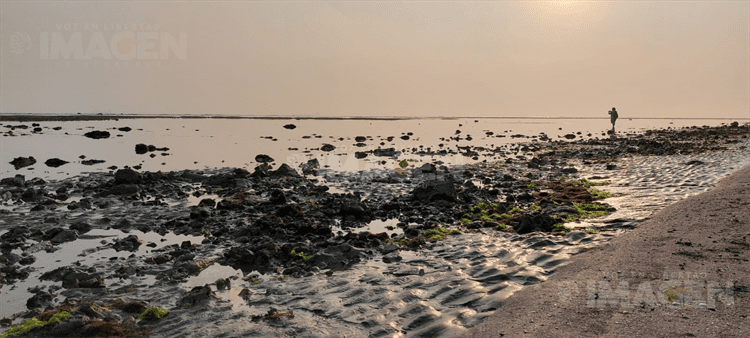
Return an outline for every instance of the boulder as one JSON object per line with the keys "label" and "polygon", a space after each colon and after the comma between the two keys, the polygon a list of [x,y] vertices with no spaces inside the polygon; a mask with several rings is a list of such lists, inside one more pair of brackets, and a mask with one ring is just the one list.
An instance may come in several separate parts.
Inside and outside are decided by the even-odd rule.
{"label": "boulder", "polygon": [[142,179],[141,174],[132,169],[127,168],[118,170],[115,174],[115,184],[135,184],[140,183]]}
{"label": "boulder", "polygon": [[265,154],[260,154],[255,156],[255,161],[261,163],[267,163],[272,162],[275,160],[269,156]]}
{"label": "boulder", "polygon": [[413,190],[412,194],[415,199],[423,202],[427,202],[439,200],[444,200],[450,202],[457,202],[456,196],[457,194],[452,180],[436,180],[432,181],[425,181]]}
{"label": "boulder", "polygon": [[32,156],[28,156],[30,157],[18,157],[14,159],[10,162],[15,168],[17,170],[24,167],[30,166],[36,163],[37,162],[35,158]]}
{"label": "boulder", "polygon": [[88,132],[84,134],[84,136],[89,138],[96,139],[105,139],[110,137],[110,133],[106,131],[100,131],[96,130],[94,131]]}
{"label": "boulder", "polygon": [[69,162],[62,160],[58,158],[52,158],[45,161],[45,165],[46,165],[49,167],[56,168],[68,163],[70,163]]}
{"label": "boulder", "polygon": [[140,143],[135,145],[135,150],[136,154],[144,154],[148,152],[148,146],[144,144]]}
{"label": "boulder", "polygon": [[277,176],[284,177],[282,176],[295,177],[300,177],[300,175],[292,168],[288,165],[289,164],[283,163],[277,170],[273,172],[273,176]]}
{"label": "boulder", "polygon": [[282,126],[286,129],[292,130],[296,128],[296,125],[292,124],[289,124]]}
{"label": "boulder", "polygon": [[534,214],[525,214],[520,217],[517,224],[514,228],[518,234],[524,234],[536,231],[549,232],[554,229],[554,225],[558,222],[548,214],[544,213],[538,213]]}

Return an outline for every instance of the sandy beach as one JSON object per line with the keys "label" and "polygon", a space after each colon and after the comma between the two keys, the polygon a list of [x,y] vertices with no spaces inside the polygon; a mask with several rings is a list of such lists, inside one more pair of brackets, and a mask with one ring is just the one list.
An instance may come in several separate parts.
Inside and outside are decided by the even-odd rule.
{"label": "sandy beach", "polygon": [[750,167],[745,167],[723,180],[711,191],[685,199],[667,207],[633,230],[615,238],[606,244],[578,254],[546,281],[519,291],[505,301],[497,313],[466,333],[463,337],[683,337],[747,337],[750,333],[750,303],[747,296],[750,291],[750,267],[748,263],[750,243]]}
{"label": "sandy beach", "polygon": [[[685,198],[710,191],[723,177],[749,164],[747,133],[749,126],[739,124],[635,131],[612,137],[597,137],[601,131],[547,129],[561,133],[516,134],[508,129],[489,132],[476,121],[473,127],[447,121],[482,138],[456,132],[444,139],[456,145],[442,155],[420,144],[428,129],[391,135],[329,135],[318,141],[302,121],[292,134],[287,121],[273,121],[275,135],[297,135],[306,155],[290,162],[287,155],[299,150],[245,156],[246,166],[158,171],[160,161],[191,160],[189,150],[162,140],[153,145],[138,143],[151,134],[149,120],[143,120],[143,128],[116,125],[101,129],[62,124],[30,126],[40,131],[31,132],[15,123],[8,125],[4,139],[48,143],[58,139],[82,145],[115,142],[127,156],[104,152],[91,157],[107,162],[91,164],[100,171],[81,173],[77,162],[59,164],[70,176],[44,170],[24,149],[14,149],[16,154],[0,184],[0,244],[2,324],[14,332],[29,329],[25,336],[247,336],[450,337],[497,332],[491,326],[517,296],[557,278],[559,270],[575,266],[577,259],[597,252],[658,219],[653,213]],[[320,146],[324,141],[348,157],[379,164],[367,170],[349,171],[321,166],[329,151]],[[675,239],[681,249],[676,258],[695,259],[707,257],[696,238]],[[686,267],[709,280],[726,284],[728,279]],[[471,163],[442,162],[443,156],[466,157]],[[667,247],[674,239],[641,235]],[[584,286],[577,294],[567,282],[563,294],[586,295]],[[161,128],[176,129],[185,121],[177,119]],[[48,169],[59,163],[37,155]],[[169,145],[169,156],[157,157],[161,146]],[[50,177],[25,177],[23,173],[44,173]],[[685,285],[672,288],[680,300]],[[714,301],[717,314],[724,302]],[[491,143],[512,138],[520,142]],[[743,280],[735,279],[741,295]]]}

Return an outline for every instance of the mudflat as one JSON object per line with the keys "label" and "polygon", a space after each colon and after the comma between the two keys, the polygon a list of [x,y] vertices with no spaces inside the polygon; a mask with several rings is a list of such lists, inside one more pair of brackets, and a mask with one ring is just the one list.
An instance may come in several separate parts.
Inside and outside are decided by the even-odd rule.
{"label": "mudflat", "polygon": [[682,200],[662,210],[633,230],[615,238],[606,244],[576,255],[546,281],[523,289],[508,298],[492,316],[466,333],[465,337],[738,337],[750,337],[750,308],[747,295],[750,282],[750,211],[750,167],[745,167],[720,181],[713,190]]}

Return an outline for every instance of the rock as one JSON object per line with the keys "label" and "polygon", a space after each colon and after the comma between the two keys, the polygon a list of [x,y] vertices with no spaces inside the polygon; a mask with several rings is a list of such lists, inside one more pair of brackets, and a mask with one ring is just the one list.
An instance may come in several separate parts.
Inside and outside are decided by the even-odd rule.
{"label": "rock", "polygon": [[399,153],[394,149],[396,148],[388,148],[384,149],[376,149],[372,152],[374,156],[383,157],[393,157],[397,155]]}
{"label": "rock", "polygon": [[207,209],[205,208],[192,208],[190,214],[190,219],[203,219],[207,218],[211,216],[211,212]]}
{"label": "rock", "polygon": [[576,137],[576,135],[574,134],[567,134],[563,136],[567,139],[575,139]]}
{"label": "rock", "polygon": [[312,172],[316,169],[320,168],[320,164],[317,158],[309,160],[305,163],[300,163],[300,167],[305,175]]}
{"label": "rock", "polygon": [[54,297],[51,293],[47,292],[39,292],[27,300],[26,305],[28,309],[45,308],[51,305]]}
{"label": "rock", "polygon": [[261,163],[266,163],[273,162],[274,160],[274,159],[267,155],[263,154],[256,155],[255,160],[255,161]]}
{"label": "rock", "polygon": [[739,123],[736,121],[735,121],[731,123],[730,126],[735,128],[738,127],[739,127]]}
{"label": "rock", "polygon": [[116,240],[113,248],[117,251],[133,251],[137,250],[139,246],[144,242],[135,235],[130,235],[125,238]]}
{"label": "rock", "polygon": [[564,168],[560,171],[563,173],[576,173],[579,171],[576,168],[572,167],[566,167],[568,168]]}
{"label": "rock", "polygon": [[413,190],[412,194],[415,199],[425,202],[440,200],[444,200],[450,202],[456,202],[456,191],[452,180],[436,180],[432,181],[426,181]]}
{"label": "rock", "polygon": [[135,150],[136,154],[144,154],[148,152],[148,146],[145,144],[140,143],[135,145]]}
{"label": "rock", "polygon": [[32,156],[28,156],[30,157],[20,157],[16,158],[10,162],[15,168],[17,170],[24,167],[30,166],[36,163],[37,162],[35,158]]}
{"label": "rock", "polygon": [[536,231],[549,232],[554,229],[554,224],[556,224],[556,220],[549,215],[545,213],[538,213],[536,214],[525,214],[520,217],[518,221],[518,225],[514,226],[515,231],[520,234],[524,234]]}
{"label": "rock", "polygon": [[87,232],[91,230],[92,226],[87,223],[83,222],[77,222],[72,224],[71,224],[69,228],[78,232],[78,234],[82,234]]}
{"label": "rock", "polygon": [[310,265],[323,269],[340,270],[360,262],[361,251],[348,244],[342,244],[337,246],[329,247],[313,255],[307,260],[305,262]]}
{"label": "rock", "polygon": [[397,251],[398,251],[398,247],[397,245],[393,243],[388,243],[381,251],[382,255],[386,255],[392,252]]}
{"label": "rock", "polygon": [[291,177],[301,177],[295,170],[288,165],[289,164],[283,163],[277,170],[273,172],[273,176],[277,176],[282,177],[286,176]]}
{"label": "rock", "polygon": [[269,174],[270,166],[266,163],[262,163],[264,164],[259,165],[254,168],[254,172],[249,176],[253,177],[266,177],[270,176],[270,172]]}
{"label": "rock", "polygon": [[125,168],[127,169],[122,169],[118,170],[115,174],[115,184],[135,184],[140,183],[142,179],[141,174],[130,168]]}
{"label": "rock", "polygon": [[4,178],[0,181],[0,185],[4,185],[22,187],[25,185],[25,176],[23,175],[18,174],[13,177]]}
{"label": "rock", "polygon": [[273,204],[286,204],[287,202],[286,197],[283,191],[278,189],[276,189],[271,191],[270,195],[269,202]]}
{"label": "rock", "polygon": [[368,139],[364,136],[356,136],[355,139],[356,142],[364,142]]}
{"label": "rock", "polygon": [[58,158],[52,158],[45,161],[45,166],[46,164],[49,168],[50,167],[56,168],[68,163],[70,163],[69,162],[62,160]]}
{"label": "rock", "polygon": [[64,229],[56,234],[50,241],[51,243],[56,244],[57,244],[74,241],[78,238],[78,233],[76,230]]}
{"label": "rock", "polygon": [[437,172],[437,170],[436,166],[430,163],[426,163],[421,166],[421,167],[414,169],[413,173],[412,174],[413,177],[417,177],[422,175],[425,174],[433,174]]}
{"label": "rock", "polygon": [[292,130],[296,128],[296,125],[292,124],[289,124],[282,126],[286,129]]}
{"label": "rock", "polygon": [[230,282],[229,278],[220,278],[215,281],[215,282],[217,290],[223,290],[231,288],[231,280]]}
{"label": "rock", "polygon": [[105,139],[110,137],[110,133],[106,131],[100,131],[96,130],[84,134],[84,136],[89,138],[96,139]]}
{"label": "rock", "polygon": [[134,184],[119,184],[102,193],[103,196],[110,195],[136,195],[140,194],[140,189],[138,185]]}
{"label": "rock", "polygon": [[212,298],[217,298],[215,294],[211,289],[210,285],[207,284],[203,286],[197,286],[192,289],[184,296],[180,298],[177,302],[177,308],[191,308],[200,305],[204,305]]}
{"label": "rock", "polygon": [[613,164],[607,164],[606,166],[606,170],[616,170],[618,168],[617,165]]}
{"label": "rock", "polygon": [[383,256],[382,259],[384,263],[390,263],[400,261],[402,260],[402,257],[397,253],[399,252],[393,252]]}
{"label": "rock", "polygon": [[101,160],[91,159],[90,160],[86,160],[82,161],[81,162],[82,165],[86,165],[89,166],[102,163],[105,163],[105,160]]}
{"label": "rock", "polygon": [[324,144],[321,148],[322,152],[323,151],[329,152],[332,151],[336,149],[336,147],[330,144]]}
{"label": "rock", "polygon": [[347,203],[340,206],[340,214],[344,216],[349,215],[356,216],[354,217],[359,217],[366,213],[364,206],[358,203],[357,204],[351,203]]}
{"label": "rock", "polygon": [[124,132],[128,132],[132,130],[131,128],[126,126],[127,127],[122,127],[118,128],[118,130]]}
{"label": "rock", "polygon": [[408,135],[404,135],[400,137],[402,140],[409,140],[410,138],[410,136]]}
{"label": "rock", "polygon": [[369,155],[365,152],[355,152],[355,158],[358,159],[362,159],[367,157]]}

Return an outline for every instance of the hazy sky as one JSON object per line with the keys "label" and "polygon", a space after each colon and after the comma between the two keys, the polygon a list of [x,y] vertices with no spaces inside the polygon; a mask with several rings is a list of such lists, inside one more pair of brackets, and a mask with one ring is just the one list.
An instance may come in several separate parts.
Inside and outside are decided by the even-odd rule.
{"label": "hazy sky", "polygon": [[17,2],[1,1],[0,22],[0,113],[99,113],[287,115],[322,116],[604,116],[613,105],[623,117],[723,117],[750,118],[750,10],[748,1],[657,2],[653,1],[457,2],[250,2]]}

